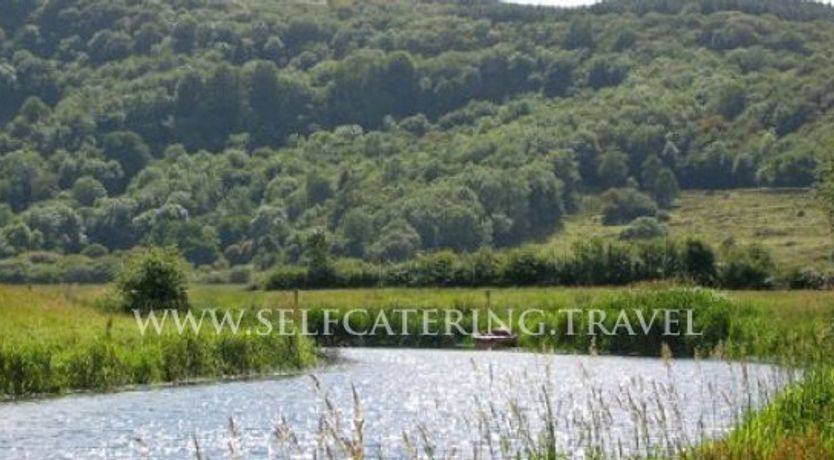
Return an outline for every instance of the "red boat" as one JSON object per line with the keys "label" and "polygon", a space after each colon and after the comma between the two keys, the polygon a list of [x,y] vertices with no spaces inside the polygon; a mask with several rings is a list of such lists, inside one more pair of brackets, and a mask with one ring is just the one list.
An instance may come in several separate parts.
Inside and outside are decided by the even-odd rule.
{"label": "red boat", "polygon": [[483,350],[490,350],[496,348],[501,348],[516,347],[518,344],[518,336],[505,328],[496,328],[485,334],[476,333],[473,337],[476,349]]}

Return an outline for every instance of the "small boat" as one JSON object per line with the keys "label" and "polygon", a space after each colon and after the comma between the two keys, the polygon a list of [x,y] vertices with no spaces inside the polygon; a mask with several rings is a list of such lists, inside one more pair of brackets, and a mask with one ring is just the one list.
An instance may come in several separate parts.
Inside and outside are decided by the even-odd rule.
{"label": "small boat", "polygon": [[483,350],[490,350],[496,348],[516,347],[518,344],[518,336],[505,328],[496,328],[485,334],[477,333],[473,336],[476,349]]}

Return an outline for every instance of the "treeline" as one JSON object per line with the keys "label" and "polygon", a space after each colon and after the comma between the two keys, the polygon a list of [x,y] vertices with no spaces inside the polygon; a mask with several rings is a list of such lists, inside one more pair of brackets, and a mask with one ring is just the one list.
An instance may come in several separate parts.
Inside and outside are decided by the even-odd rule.
{"label": "treeline", "polygon": [[584,242],[577,242],[567,254],[559,254],[527,248],[498,252],[483,250],[475,253],[459,254],[444,252],[425,255],[400,264],[373,264],[356,260],[330,261],[322,257],[310,257],[308,266],[287,266],[276,269],[263,282],[264,289],[298,289],[382,287],[590,286],[619,286],[642,282],[665,280],[731,289],[769,289],[778,287],[796,289],[820,289],[834,287],[834,277],[811,270],[796,270],[780,272],[765,249],[757,245],[743,246],[728,243],[717,250],[696,239],[619,242],[594,239]]}

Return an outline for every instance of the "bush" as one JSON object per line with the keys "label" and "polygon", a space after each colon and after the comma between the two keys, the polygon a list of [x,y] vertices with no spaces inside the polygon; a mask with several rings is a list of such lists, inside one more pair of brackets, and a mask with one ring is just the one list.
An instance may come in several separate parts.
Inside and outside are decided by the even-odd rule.
{"label": "bush", "polygon": [[97,258],[105,256],[108,254],[108,249],[104,246],[98,243],[94,243],[87,246],[82,249],[81,254],[91,258]]}
{"label": "bush", "polygon": [[620,233],[619,238],[622,240],[643,240],[663,237],[667,232],[666,226],[660,223],[656,218],[648,217],[641,217],[634,220],[629,226]]}
{"label": "bush", "polygon": [[622,189],[612,189],[603,194],[602,221],[603,225],[617,225],[629,222],[639,217],[650,216],[655,216],[657,212],[657,207],[654,201],[650,197],[631,188],[624,188]]}
{"label": "bush", "polygon": [[796,268],[791,271],[782,279],[782,283],[791,289],[824,289],[829,282],[829,278],[813,269],[804,269]]}
{"label": "bush", "polygon": [[282,266],[273,271],[266,279],[264,285],[265,289],[270,290],[283,290],[298,289],[307,287],[308,270],[304,267]]}
{"label": "bush", "polygon": [[542,283],[544,276],[548,271],[547,260],[538,253],[530,249],[524,248],[512,251],[506,254],[500,267],[500,275],[502,284],[514,286],[530,285]]}
{"label": "bush", "polygon": [[684,247],[683,254],[683,262],[685,274],[701,285],[711,285],[716,277],[715,254],[711,248],[701,241],[695,240],[687,240]]}
{"label": "bush", "polygon": [[755,245],[744,248],[731,247],[725,250],[724,261],[719,274],[721,285],[726,288],[735,289],[749,288],[756,289],[764,289],[772,287],[773,283],[771,273],[773,269],[773,263],[770,255],[763,247]]}
{"label": "bush", "polygon": [[249,267],[241,266],[239,267],[235,267],[229,270],[229,282],[233,284],[248,284],[251,280],[251,270]]}
{"label": "bush", "polygon": [[118,275],[117,282],[117,288],[123,299],[122,308],[127,311],[139,310],[145,312],[157,309],[188,309],[186,269],[186,263],[178,251],[172,248],[150,248],[130,257]]}

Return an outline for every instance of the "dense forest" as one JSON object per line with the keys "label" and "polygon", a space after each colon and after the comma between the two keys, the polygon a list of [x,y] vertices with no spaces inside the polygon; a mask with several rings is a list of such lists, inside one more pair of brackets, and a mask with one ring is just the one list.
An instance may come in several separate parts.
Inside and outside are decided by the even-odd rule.
{"label": "dense forest", "polygon": [[[663,215],[681,189],[808,186],[814,183],[819,163],[834,143],[834,7],[797,0],[611,0],[583,9],[536,8],[478,1],[281,3],[262,0],[0,0],[0,251],[6,272],[25,269],[10,265],[17,254],[34,254],[41,261],[109,259],[107,255],[142,245],[177,245],[192,264],[217,268],[252,265],[260,269],[303,261],[309,253],[393,263],[438,250],[465,252],[514,246],[548,237],[557,231],[565,214],[576,211],[581,193],[603,193],[605,223],[626,223],[643,216]],[[110,271],[106,264],[78,277],[82,281]]]}

